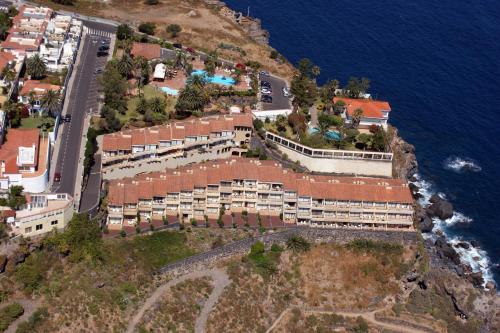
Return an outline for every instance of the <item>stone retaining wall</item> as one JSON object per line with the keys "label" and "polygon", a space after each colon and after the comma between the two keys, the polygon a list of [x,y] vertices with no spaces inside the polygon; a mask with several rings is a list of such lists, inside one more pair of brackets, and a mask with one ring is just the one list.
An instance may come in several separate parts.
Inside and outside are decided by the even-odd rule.
{"label": "stone retaining wall", "polygon": [[164,266],[158,270],[158,274],[164,274],[169,273],[175,276],[186,274],[194,270],[205,268],[212,265],[217,261],[237,255],[242,255],[247,253],[252,245],[257,241],[261,241],[268,247],[275,243],[281,244],[285,244],[290,237],[296,235],[303,237],[312,243],[335,243],[344,244],[356,239],[366,239],[384,242],[396,242],[401,244],[416,243],[417,239],[416,232],[400,231],[353,230],[331,229],[317,229],[306,227],[298,227],[256,237],[246,238],[203,253],[198,254]]}

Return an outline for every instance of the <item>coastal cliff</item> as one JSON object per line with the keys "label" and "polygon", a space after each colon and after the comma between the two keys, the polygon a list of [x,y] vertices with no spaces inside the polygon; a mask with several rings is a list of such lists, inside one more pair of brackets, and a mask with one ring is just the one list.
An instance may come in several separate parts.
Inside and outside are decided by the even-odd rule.
{"label": "coastal cliff", "polygon": [[390,148],[394,155],[393,168],[393,177],[408,180],[414,175],[418,172],[418,164],[417,159],[415,153],[415,147],[404,140],[399,134],[398,129],[392,126],[389,126],[388,133],[389,140],[389,144]]}

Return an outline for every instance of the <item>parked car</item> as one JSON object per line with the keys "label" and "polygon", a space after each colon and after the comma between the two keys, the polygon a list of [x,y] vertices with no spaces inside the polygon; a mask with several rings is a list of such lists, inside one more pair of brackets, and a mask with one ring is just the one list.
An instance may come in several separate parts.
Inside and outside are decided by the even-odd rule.
{"label": "parked car", "polygon": [[268,81],[260,81],[260,85],[263,87],[269,87],[270,89],[271,85]]}
{"label": "parked car", "polygon": [[70,122],[72,117],[70,114],[66,114],[63,119],[64,122]]}
{"label": "parked car", "polygon": [[182,49],[182,44],[178,43],[174,43],[173,46],[175,48]]}
{"label": "parked car", "polygon": [[102,39],[100,43],[102,44],[100,45],[107,45],[109,48],[110,40],[104,39]]}
{"label": "parked car", "polygon": [[264,95],[261,97],[261,101],[264,103],[272,103],[272,97],[268,95]]}
{"label": "parked car", "polygon": [[103,68],[97,68],[96,70],[95,68],[94,74],[99,74],[103,73],[104,69],[103,71]]}
{"label": "parked car", "polygon": [[270,76],[269,72],[265,71],[260,71],[260,76]]}
{"label": "parked car", "polygon": [[266,95],[270,95],[272,94],[272,90],[266,88],[262,88],[261,91],[262,94]]}
{"label": "parked car", "polygon": [[60,172],[55,172],[54,177],[54,182],[60,182],[61,178],[61,176]]}
{"label": "parked car", "polygon": [[108,51],[104,51],[98,50],[97,55],[99,57],[103,56],[107,56],[109,54]]}
{"label": "parked car", "polygon": [[285,97],[289,97],[290,95],[290,94],[289,90],[285,87],[282,88],[283,96]]}
{"label": "parked car", "polygon": [[196,51],[192,48],[188,47],[187,49],[186,47],[186,51],[193,54],[196,54]]}
{"label": "parked car", "polygon": [[99,46],[98,51],[109,51],[110,47],[109,44],[106,44]]}

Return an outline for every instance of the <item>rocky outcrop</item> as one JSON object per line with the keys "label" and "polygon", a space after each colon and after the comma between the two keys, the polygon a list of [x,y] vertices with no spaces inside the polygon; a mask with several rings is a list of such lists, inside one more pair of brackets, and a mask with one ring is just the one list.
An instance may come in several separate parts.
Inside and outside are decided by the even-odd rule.
{"label": "rocky outcrop", "polygon": [[425,209],[424,209],[419,205],[417,205],[415,216],[415,225],[420,231],[424,233],[428,233],[432,231],[434,226],[434,224],[431,217],[427,215],[427,213]]}
{"label": "rocky outcrop", "polygon": [[453,264],[458,265],[462,262],[460,262],[460,257],[459,255],[453,247],[447,242],[445,237],[440,237],[436,240],[435,245],[437,250],[440,257],[444,259],[445,258],[449,259]]}
{"label": "rocky outcrop", "polygon": [[430,200],[431,204],[426,210],[429,217],[437,217],[442,220],[445,220],[453,216],[453,206],[451,203],[437,195],[433,195]]}
{"label": "rocky outcrop", "polygon": [[389,129],[390,137],[390,148],[394,155],[393,166],[393,176],[402,179],[408,179],[418,172],[418,164],[415,153],[415,147],[402,139],[399,135],[397,129],[391,126]]}

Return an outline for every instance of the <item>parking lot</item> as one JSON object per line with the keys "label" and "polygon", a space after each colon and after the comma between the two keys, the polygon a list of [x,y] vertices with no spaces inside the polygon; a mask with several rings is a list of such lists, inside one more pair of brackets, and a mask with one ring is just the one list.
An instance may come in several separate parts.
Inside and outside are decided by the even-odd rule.
{"label": "parking lot", "polygon": [[289,98],[284,96],[282,89],[285,85],[288,89],[289,88],[284,80],[270,75],[264,75],[260,74],[258,79],[261,81],[265,81],[269,82],[272,91],[270,95],[268,95],[272,97],[272,103],[262,103],[262,110],[275,110],[290,109],[290,102]]}

